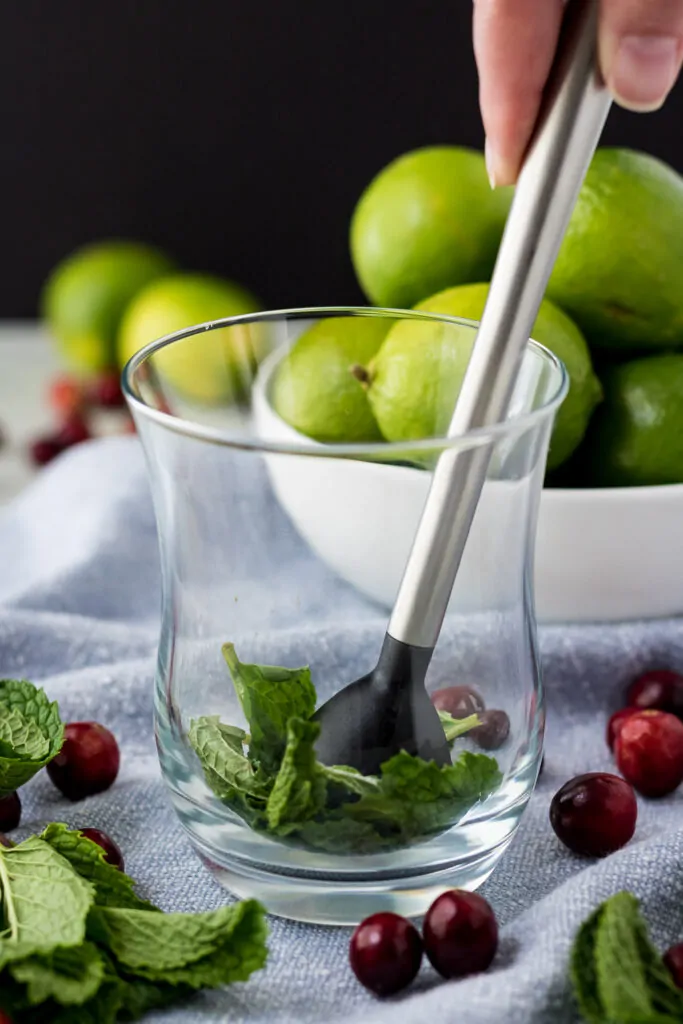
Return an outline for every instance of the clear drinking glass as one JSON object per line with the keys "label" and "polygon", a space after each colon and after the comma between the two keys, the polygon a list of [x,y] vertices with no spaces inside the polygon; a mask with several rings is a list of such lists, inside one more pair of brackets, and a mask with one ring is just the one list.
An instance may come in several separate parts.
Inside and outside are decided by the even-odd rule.
{"label": "clear drinking glass", "polygon": [[[282,362],[300,335],[325,319],[331,331],[366,329],[370,317],[380,336],[399,329],[427,342],[438,332],[444,364],[432,364],[431,392],[453,406],[444,383],[453,371],[452,352],[472,344],[476,325],[445,316],[389,310],[337,308],[255,314],[195,327],[153,343],[133,358],[123,374],[126,395],[146,453],[156,511],[163,578],[163,607],[156,682],[156,733],[162,772],[176,811],[198,854],[222,884],[238,895],[258,897],[275,914],[307,921],[352,924],[374,910],[390,909],[408,915],[422,914],[438,893],[452,887],[476,888],[488,877],[511,840],[535,783],[542,753],[544,702],[537,652],[532,583],[536,517],[553,417],[568,388],[564,368],[549,351],[530,341],[506,423],[454,439],[326,444],[304,436],[279,417],[271,400]],[[455,767],[438,768],[405,753],[368,778],[317,762],[312,708],[374,667],[438,454],[449,447],[490,447],[489,471],[427,679],[429,694],[446,689],[452,716],[442,715]],[[312,375],[307,398],[294,389],[285,395],[290,423],[323,392],[329,362]],[[358,388],[368,387],[367,374],[348,364]]]}

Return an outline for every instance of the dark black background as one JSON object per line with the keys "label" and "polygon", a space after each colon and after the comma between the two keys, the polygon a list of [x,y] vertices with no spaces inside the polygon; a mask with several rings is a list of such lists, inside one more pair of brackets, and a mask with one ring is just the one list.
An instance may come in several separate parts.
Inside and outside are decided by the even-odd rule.
{"label": "dark black background", "polygon": [[[348,219],[361,189],[384,164],[403,151],[429,143],[483,144],[470,37],[471,0],[200,0],[22,0],[4,5],[0,95],[2,132],[0,195],[3,199],[0,317],[33,315],[41,282],[54,263],[83,241],[114,235],[137,237],[166,246],[183,264],[235,276],[253,288],[268,306],[345,302],[359,298],[347,250]],[[645,149],[683,169],[683,88],[679,88],[662,112],[644,117],[614,111],[604,141]]]}

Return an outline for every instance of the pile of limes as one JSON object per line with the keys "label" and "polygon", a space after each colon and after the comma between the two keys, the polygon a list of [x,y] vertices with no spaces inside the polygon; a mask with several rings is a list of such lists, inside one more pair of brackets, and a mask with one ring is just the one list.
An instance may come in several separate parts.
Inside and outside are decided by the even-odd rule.
{"label": "pile of limes", "polygon": [[[593,159],[531,336],[561,357],[570,375],[570,391],[557,417],[548,460],[549,481],[571,485],[618,486],[683,482],[683,177],[649,155],[621,149],[600,149]],[[510,189],[490,190],[482,156],[469,149],[445,145],[417,150],[394,160],[375,177],[358,201],[351,223],[351,253],[359,281],[371,303],[396,308],[412,307],[468,319],[480,320],[512,193]],[[273,393],[277,411],[294,427],[320,441],[411,440],[442,435],[449,421],[472,345],[471,329],[444,331],[427,323],[400,322],[387,330],[359,331],[356,322],[340,319],[305,334],[281,365]]]}
{"label": "pile of limes", "polygon": [[[43,290],[42,303],[44,318],[69,367],[83,375],[92,375],[122,365],[149,342],[187,327],[259,310],[259,302],[249,291],[233,281],[202,273],[180,271],[165,253],[149,245],[127,240],[111,240],[84,246],[63,260],[50,275]],[[250,368],[241,365],[246,357],[241,333],[226,329],[193,339],[193,344],[167,347],[156,356],[157,368],[169,383],[188,398],[203,402],[222,402],[234,398]]]}

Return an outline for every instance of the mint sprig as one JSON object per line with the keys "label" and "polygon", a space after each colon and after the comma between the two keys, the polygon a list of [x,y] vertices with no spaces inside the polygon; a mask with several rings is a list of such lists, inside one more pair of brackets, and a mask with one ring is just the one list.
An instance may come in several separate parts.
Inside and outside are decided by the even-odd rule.
{"label": "mint sprig", "polygon": [[64,727],[59,715],[57,704],[49,701],[44,691],[26,680],[0,680],[0,797],[11,794],[27,782],[60,751],[64,739]]}
{"label": "mint sprig", "polygon": [[264,909],[255,901],[246,901],[201,914],[166,914],[137,896],[130,878],[106,862],[103,850],[84,836],[57,823],[13,848],[0,847],[0,1005],[19,1024],[42,1020],[65,1024],[112,1024],[120,1020],[135,1020],[150,1010],[180,1002],[200,988],[216,987],[244,980],[264,965],[266,957]]}
{"label": "mint sprig", "polygon": [[676,987],[660,956],[650,941],[646,925],[640,913],[638,901],[630,892],[620,892],[603,903],[582,925],[575,939],[571,959],[571,979],[581,1014],[588,1024],[679,1024],[683,1018],[683,992]]}
{"label": "mint sprig", "polygon": [[[351,767],[321,765],[314,751],[320,727],[312,719],[316,705],[316,693],[308,668],[291,669],[241,663],[232,644],[225,644],[222,649],[250,732],[222,722],[218,716],[204,716],[191,721],[187,737],[201,764],[206,782],[215,795],[256,830],[330,853],[371,853],[411,843],[451,827],[500,784],[501,777],[495,758],[463,751],[452,765],[442,767],[403,752],[383,764],[379,776],[364,776]],[[451,744],[481,723],[476,715],[458,721],[444,711],[439,713],[446,737]]]}

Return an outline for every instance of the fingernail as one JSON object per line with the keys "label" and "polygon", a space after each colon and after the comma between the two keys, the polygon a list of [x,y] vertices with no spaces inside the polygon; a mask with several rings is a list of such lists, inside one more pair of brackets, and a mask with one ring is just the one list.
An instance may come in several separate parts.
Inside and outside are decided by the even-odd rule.
{"label": "fingernail", "polygon": [[485,157],[485,163],[489,181],[492,189],[496,188],[496,182],[495,165],[496,161],[494,151],[489,139],[487,136],[485,143],[485,149],[484,153]]}
{"label": "fingernail", "polygon": [[631,110],[644,112],[658,109],[663,103],[677,76],[679,63],[679,42],[675,37],[657,36],[633,36],[624,36],[620,41],[611,67],[608,71],[608,84],[618,103]]}

